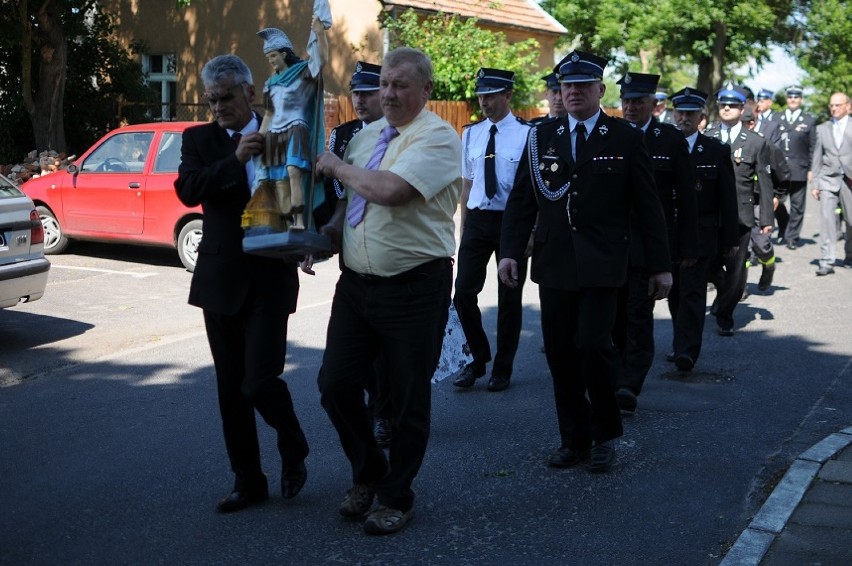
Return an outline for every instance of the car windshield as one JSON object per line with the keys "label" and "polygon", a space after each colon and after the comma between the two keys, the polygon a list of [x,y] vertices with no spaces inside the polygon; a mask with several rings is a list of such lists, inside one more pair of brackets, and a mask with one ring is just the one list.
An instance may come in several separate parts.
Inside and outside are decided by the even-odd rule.
{"label": "car windshield", "polygon": [[146,161],[153,137],[153,132],[126,132],[112,136],[95,149],[86,159],[81,168],[81,172],[142,172]]}

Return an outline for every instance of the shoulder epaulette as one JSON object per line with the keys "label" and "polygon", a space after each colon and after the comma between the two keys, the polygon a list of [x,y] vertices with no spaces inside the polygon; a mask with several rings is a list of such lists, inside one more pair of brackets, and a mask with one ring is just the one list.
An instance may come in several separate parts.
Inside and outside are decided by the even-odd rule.
{"label": "shoulder epaulette", "polygon": [[482,123],[485,119],[485,118],[480,119],[480,120],[466,124],[462,126],[463,129],[466,128]]}

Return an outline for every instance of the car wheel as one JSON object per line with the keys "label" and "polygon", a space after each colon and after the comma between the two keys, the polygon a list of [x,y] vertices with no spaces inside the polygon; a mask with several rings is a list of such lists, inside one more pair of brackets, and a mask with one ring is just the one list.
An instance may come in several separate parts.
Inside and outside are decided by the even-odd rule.
{"label": "car wheel", "polygon": [[59,222],[53,213],[47,208],[39,205],[36,209],[39,215],[44,231],[44,252],[46,255],[59,254],[65,251],[69,244],[69,240],[64,234]]}
{"label": "car wheel", "polygon": [[180,259],[187,271],[194,272],[198,254],[198,248],[202,238],[202,220],[196,219],[187,223],[181,230],[178,237],[177,248]]}

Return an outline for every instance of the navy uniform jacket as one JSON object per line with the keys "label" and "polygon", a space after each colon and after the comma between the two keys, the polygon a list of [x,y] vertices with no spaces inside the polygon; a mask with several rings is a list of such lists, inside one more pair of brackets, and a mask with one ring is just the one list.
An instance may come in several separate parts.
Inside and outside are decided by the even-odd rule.
{"label": "navy uniform jacket", "polygon": [[[759,226],[769,226],[774,224],[773,198],[774,194],[771,176],[771,155],[768,142],[759,134],[742,127],[737,138],[730,143],[732,164],[733,163],[738,200],[738,209],[739,221],[742,226],[750,229],[754,224],[754,205],[759,203]],[[721,128],[704,131],[706,136],[721,139]]]}
{"label": "navy uniform jacket", "polygon": [[[329,135],[327,147],[329,151],[342,158],[353,136],[363,128],[363,121],[357,118],[339,125],[332,129]],[[327,224],[334,211],[337,202],[345,192],[337,179],[325,178],[324,183],[325,202],[314,210],[315,226],[320,227]]]}
{"label": "navy uniform jacket", "polygon": [[781,142],[781,135],[780,124],[777,113],[772,113],[770,117],[762,119],[758,132],[766,138],[771,143],[777,145]]}
{"label": "navy uniform jacket", "polygon": [[739,245],[739,235],[737,199],[733,165],[730,155],[730,147],[719,140],[699,133],[695,142],[690,158],[695,171],[696,179],[695,191],[698,210],[698,252],[700,257],[710,257],[718,255],[722,250]]}
{"label": "navy uniform jacket", "polygon": [[[659,122],[656,118],[652,118],[644,135],[644,141],[653,165],[656,188],[664,211],[668,231],[669,247],[673,260],[698,257],[697,234],[697,206],[695,198],[695,179],[689,156],[688,145],[682,133],[673,126]],[[633,266],[644,266],[644,252],[641,239],[634,229],[631,239],[630,259]]]}
{"label": "navy uniform jacket", "polygon": [[[652,274],[671,270],[664,215],[654,184],[652,166],[640,131],[601,112],[575,165],[572,159],[567,118],[549,120],[531,128],[504,216],[501,240],[501,257],[521,261],[531,230],[536,226],[530,278],[541,286],[564,290],[576,290],[582,287],[620,287],[626,282],[631,212],[635,211],[639,224],[637,231],[646,251],[646,267]],[[555,200],[545,198],[543,190],[561,193]]]}
{"label": "navy uniform jacket", "polygon": [[189,303],[205,310],[224,315],[234,315],[238,313],[251,293],[264,302],[265,308],[291,313],[295,312],[298,289],[297,263],[243,253],[242,243],[244,232],[241,226],[241,216],[250,197],[250,190],[244,166],[236,158],[234,144],[225,130],[214,122],[189,128],[183,134],[180,165],[175,185],[177,196],[187,207],[202,205],[204,235],[198,249],[198,256],[190,287]]}
{"label": "navy uniform jacket", "polygon": [[779,146],[783,152],[790,170],[790,180],[796,182],[807,182],[807,173],[810,169],[811,162],[816,141],[816,118],[810,114],[802,112],[792,124],[787,119],[785,110],[779,113],[779,129],[781,133],[781,139]]}

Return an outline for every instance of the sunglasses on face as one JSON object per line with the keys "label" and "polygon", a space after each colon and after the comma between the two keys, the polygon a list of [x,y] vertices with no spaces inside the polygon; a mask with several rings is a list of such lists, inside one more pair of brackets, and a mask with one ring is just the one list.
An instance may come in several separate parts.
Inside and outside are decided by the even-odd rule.
{"label": "sunglasses on face", "polygon": [[734,103],[722,103],[721,102],[720,107],[721,108],[739,109],[743,107],[743,105]]}

